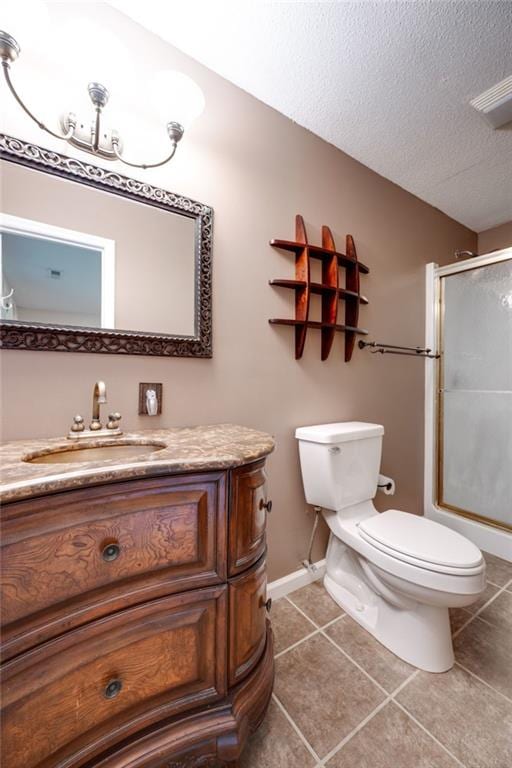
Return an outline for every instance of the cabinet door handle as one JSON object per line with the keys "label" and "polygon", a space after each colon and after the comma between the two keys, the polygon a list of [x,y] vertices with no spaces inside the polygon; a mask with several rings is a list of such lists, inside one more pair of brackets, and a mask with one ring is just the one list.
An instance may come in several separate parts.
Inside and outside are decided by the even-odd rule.
{"label": "cabinet door handle", "polygon": [[108,544],[103,547],[102,552],[102,556],[103,560],[107,562],[111,562],[115,560],[119,557],[121,550],[120,545],[114,542]]}
{"label": "cabinet door handle", "polygon": [[269,500],[265,502],[261,498],[259,505],[260,510],[262,509],[266,509],[267,513],[270,513],[272,509],[272,502],[273,501]]}
{"label": "cabinet door handle", "polygon": [[111,679],[107,684],[104,690],[104,697],[108,699],[112,699],[116,697],[120,692],[122,688],[122,681],[119,679]]}

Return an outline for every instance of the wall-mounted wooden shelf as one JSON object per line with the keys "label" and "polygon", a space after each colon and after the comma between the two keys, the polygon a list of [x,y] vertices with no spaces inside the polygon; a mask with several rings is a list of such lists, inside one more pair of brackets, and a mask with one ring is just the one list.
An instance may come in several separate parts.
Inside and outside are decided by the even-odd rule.
{"label": "wall-mounted wooden shelf", "polygon": [[[309,286],[311,293],[321,295],[327,293],[338,293],[338,297],[343,300],[357,300],[362,304],[368,304],[368,300],[364,295],[359,295],[355,292],[339,288],[338,289],[334,286],[326,285],[319,283],[311,282]],[[289,279],[273,279],[268,282],[271,285],[288,288],[305,288],[308,284],[304,281],[295,280]]]}
{"label": "wall-mounted wooden shelf", "polygon": [[[369,273],[369,268],[361,262],[345,254],[340,253],[333,249],[325,248],[308,244],[309,254],[311,258],[316,258],[322,260],[328,260],[336,256],[339,266],[352,266],[356,264],[360,272]],[[270,241],[270,245],[281,249],[297,253],[304,247],[304,244],[293,241],[282,240],[278,239],[274,239]],[[322,228],[329,230],[326,226]]]}
{"label": "wall-mounted wooden shelf", "polygon": [[[295,357],[299,360],[303,353],[308,328],[319,329],[321,333],[321,359],[325,360],[329,355],[336,331],[345,333],[345,361],[350,361],[357,335],[366,335],[367,331],[358,327],[359,304],[368,304],[368,299],[359,293],[359,273],[367,274],[370,270],[367,266],[358,261],[353,237],[347,234],[346,243],[346,253],[341,253],[336,250],[332,233],[327,226],[322,226],[322,246],[309,245],[302,215],[296,215],[296,241],[276,239],[270,240],[270,245],[295,254],[295,279],[275,279],[269,281],[271,285],[295,290],[295,319],[269,319],[270,324],[285,325],[295,327]],[[310,294],[321,295],[322,321],[309,320]],[[322,282],[313,282],[310,278],[310,258],[320,259],[322,263]],[[345,302],[345,315],[343,324],[338,323],[339,304],[340,300]],[[339,286],[339,267],[345,268],[345,288]]]}

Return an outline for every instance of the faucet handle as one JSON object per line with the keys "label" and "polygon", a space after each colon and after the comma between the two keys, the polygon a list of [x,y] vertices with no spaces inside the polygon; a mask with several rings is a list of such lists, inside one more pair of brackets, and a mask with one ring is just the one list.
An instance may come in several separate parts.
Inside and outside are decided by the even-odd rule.
{"label": "faucet handle", "polygon": [[75,415],[73,419],[73,423],[71,427],[71,431],[74,432],[80,432],[84,431],[84,420],[82,416],[78,414],[76,415]]}
{"label": "faucet handle", "polygon": [[109,419],[107,425],[107,429],[117,429],[119,425],[118,423],[121,419],[122,418],[120,413],[119,412],[116,412],[109,414]]}

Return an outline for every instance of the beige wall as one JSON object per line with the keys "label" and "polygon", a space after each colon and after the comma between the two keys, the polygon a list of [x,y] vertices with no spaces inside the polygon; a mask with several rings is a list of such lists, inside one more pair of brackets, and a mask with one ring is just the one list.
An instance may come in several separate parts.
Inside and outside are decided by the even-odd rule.
{"label": "beige wall", "polygon": [[[83,12],[96,15],[104,25],[111,24],[148,68],[177,68],[193,77],[205,91],[206,111],[187,136],[171,164],[144,177],[154,183],[212,205],[215,211],[213,277],[214,356],[210,361],[60,353],[6,352],[3,357],[3,438],[7,440],[35,436],[64,435],[74,412],[89,413],[93,382],[100,377],[107,381],[109,406],[121,410],[125,429],[233,421],[273,433],[278,447],[268,463],[270,491],[274,506],[269,523],[269,573],[271,580],[296,569],[305,555],[313,516],[305,510],[294,430],[296,426],[340,420],[364,420],[384,423],[385,433],[382,471],[397,480],[397,496],[378,503],[422,513],[424,366],[433,363],[408,357],[382,356],[356,350],[351,363],[343,363],[343,335],[338,335],[328,361],[321,363],[319,332],[310,331],[302,361],[294,361],[292,329],[268,325],[268,317],[292,317],[293,295],[267,285],[270,278],[293,276],[293,258],[268,246],[272,237],[293,238],[295,213],[303,213],[312,242],[320,242],[320,225],[329,225],[340,248],[348,231],[354,236],[360,259],[370,266],[371,274],[362,278],[362,289],[371,303],[361,309],[360,325],[370,330],[370,338],[392,343],[420,345],[424,337],[424,264],[450,262],[456,249],[477,249],[476,235],[201,66],[110,9],[91,6]],[[138,381],[164,383],[164,414],[156,418],[137,416]],[[22,121],[11,131],[48,146],[45,136]],[[324,531],[315,549],[315,559],[323,556]]]}
{"label": "beige wall", "polygon": [[512,220],[499,226],[483,231],[478,234],[478,254],[484,254],[512,246]]}

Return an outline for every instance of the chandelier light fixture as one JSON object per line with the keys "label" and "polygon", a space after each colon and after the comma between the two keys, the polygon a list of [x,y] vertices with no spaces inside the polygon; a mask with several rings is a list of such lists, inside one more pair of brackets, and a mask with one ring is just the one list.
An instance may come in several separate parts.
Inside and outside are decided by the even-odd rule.
{"label": "chandelier light fixture", "polygon": [[[102,113],[109,100],[109,93],[106,87],[98,82],[89,82],[88,93],[95,113],[91,121],[79,119],[73,112],[69,112],[61,117],[60,121],[62,132],[58,133],[51,129],[35,116],[18,94],[13,84],[10,73],[11,65],[20,55],[20,46],[14,37],[5,31],[0,31],[0,57],[5,80],[12,95],[22,109],[40,128],[54,137],[65,141],[77,148],[108,160],[118,160],[131,167],[146,169],[162,166],[171,160],[184,133],[184,126],[179,122],[168,122],[166,128],[171,147],[168,155],[157,163],[137,163],[128,161],[123,155],[123,145],[121,137],[117,130],[102,125]],[[184,89],[184,83],[192,89],[193,117],[201,112],[204,105],[204,100],[201,92],[197,85],[187,77],[178,73],[163,73],[170,75],[174,75],[178,82],[178,90],[182,96]]]}

